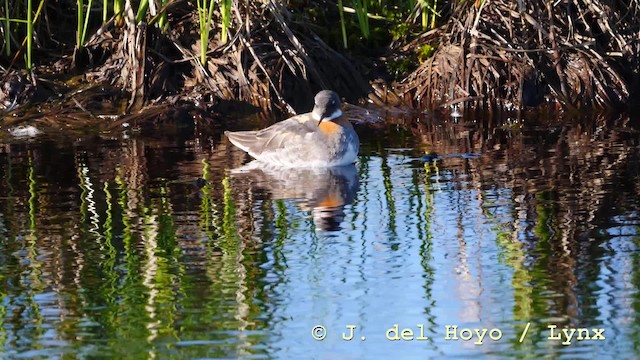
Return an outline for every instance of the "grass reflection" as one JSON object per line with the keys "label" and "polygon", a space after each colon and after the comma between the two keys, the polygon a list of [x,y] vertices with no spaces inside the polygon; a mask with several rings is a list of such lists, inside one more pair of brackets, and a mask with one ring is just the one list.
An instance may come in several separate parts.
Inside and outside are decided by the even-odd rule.
{"label": "grass reflection", "polygon": [[[481,349],[494,356],[573,358],[596,348],[581,344],[568,347],[549,342],[541,330],[549,321],[564,325],[588,323],[619,329],[617,341],[638,351],[640,286],[637,230],[629,231],[634,245],[609,236],[610,217],[623,214],[629,223],[637,225],[637,201],[629,190],[621,195],[583,174],[584,186],[562,183],[564,176],[552,169],[581,169],[587,165],[597,168],[594,157],[559,156],[538,175],[538,160],[520,163],[501,153],[465,159],[453,156],[428,165],[416,162],[419,150],[377,148],[363,154],[356,165],[361,184],[351,204],[345,206],[341,229],[330,234],[315,231],[310,211],[292,199],[274,199],[268,191],[243,184],[226,171],[229,154],[221,144],[206,150],[185,144],[123,141],[85,153],[74,149],[56,152],[35,143],[11,154],[0,154],[2,201],[0,205],[0,357],[13,357],[37,349],[52,357],[64,350],[72,357],[189,358],[295,357],[301,347],[331,357],[339,351],[305,337],[318,318],[340,324],[362,320],[364,330],[374,332],[401,317],[424,324],[430,340],[410,349],[427,358],[456,352],[461,358],[478,354],[478,347],[465,348],[442,341],[442,325],[458,319],[466,325],[499,326],[509,338]],[[398,346],[368,340],[366,345],[350,347],[356,357],[396,354]],[[516,336],[530,320],[536,331],[521,345]],[[528,143],[519,140],[520,132],[504,141],[521,153]],[[531,151],[534,156],[559,153],[562,149]],[[503,144],[480,144],[479,148],[504,150]],[[193,179],[206,179],[204,186],[194,190]],[[632,178],[633,163],[620,178]],[[605,189],[591,198],[591,189]],[[545,141],[562,141],[560,135]],[[623,203],[625,211],[614,208]]]}

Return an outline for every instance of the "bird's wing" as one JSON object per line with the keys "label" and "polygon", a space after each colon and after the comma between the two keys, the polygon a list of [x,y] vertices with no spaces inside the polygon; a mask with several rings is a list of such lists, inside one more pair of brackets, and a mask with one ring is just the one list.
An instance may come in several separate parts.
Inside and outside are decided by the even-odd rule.
{"label": "bird's wing", "polygon": [[275,151],[284,148],[285,144],[295,144],[304,144],[306,135],[314,131],[311,125],[314,121],[308,121],[308,114],[302,114],[288,119],[275,124],[267,128],[257,131],[225,132],[227,136],[232,143],[241,149],[247,152],[254,157],[258,157],[265,151]]}

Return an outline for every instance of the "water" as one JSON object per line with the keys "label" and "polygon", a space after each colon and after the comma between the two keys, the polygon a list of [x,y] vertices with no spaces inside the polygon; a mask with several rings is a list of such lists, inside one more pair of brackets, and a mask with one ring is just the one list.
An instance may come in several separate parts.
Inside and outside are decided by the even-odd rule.
{"label": "water", "polygon": [[[56,137],[10,141],[0,148],[0,358],[243,358],[316,359],[493,358],[636,358],[640,356],[640,134],[625,118],[572,122],[564,126],[531,122],[493,128],[482,122],[454,123],[427,122],[375,130],[361,129],[362,151],[356,166],[329,171],[280,171],[269,169],[231,171],[249,160],[218,133],[191,132],[75,140]],[[548,339],[565,328],[585,328],[592,339]],[[433,165],[419,161],[428,149],[445,157]],[[343,340],[351,331],[346,326],[355,326],[353,340]],[[552,335],[548,325],[559,326]],[[320,342],[311,335],[327,336]]]}

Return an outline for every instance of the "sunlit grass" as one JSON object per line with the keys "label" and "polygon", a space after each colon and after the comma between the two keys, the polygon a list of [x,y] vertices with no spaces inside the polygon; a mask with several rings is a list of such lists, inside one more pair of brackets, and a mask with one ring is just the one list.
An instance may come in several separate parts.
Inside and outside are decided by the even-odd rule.
{"label": "sunlit grass", "polygon": [[364,38],[369,38],[370,34],[369,25],[368,13],[367,0],[353,0],[354,5],[360,29],[362,34]]}
{"label": "sunlit grass", "polygon": [[116,17],[116,23],[121,23],[123,16],[124,4],[124,0],[114,0],[113,3],[113,10],[114,14]]}
{"label": "sunlit grass", "polygon": [[221,38],[223,44],[228,41],[228,30],[230,25],[231,19],[231,12],[232,0],[221,0],[222,27]]}
{"label": "sunlit grass", "polygon": [[32,67],[32,51],[33,33],[34,25],[32,7],[32,0],[27,0],[27,38],[26,65],[27,71],[31,71]]}
{"label": "sunlit grass", "polygon": [[77,25],[76,44],[76,48],[83,47],[85,42],[87,31],[87,29],[93,3],[93,0],[88,0],[86,12],[84,10],[84,0],[77,0]]}
{"label": "sunlit grass", "polygon": [[209,39],[210,24],[213,12],[214,0],[197,0],[197,4],[199,20],[200,32],[200,63],[204,65],[206,62],[206,57]]}
{"label": "sunlit grass", "polygon": [[141,0],[136,15],[136,23],[139,23],[144,20],[149,7],[149,1],[147,0]]}
{"label": "sunlit grass", "polygon": [[438,4],[438,0],[402,0],[398,1],[372,0],[351,0],[350,2],[353,7],[349,7],[345,2],[347,0],[337,0],[337,6],[339,12],[343,46],[347,49],[348,30],[349,26],[354,20],[353,15],[349,15],[345,16],[345,13],[354,14],[360,33],[364,39],[370,39],[372,35],[371,29],[370,20],[381,20],[388,23],[396,23],[398,26],[414,15],[419,15],[421,25],[423,30],[433,29],[436,25],[436,19],[441,15],[437,10]]}
{"label": "sunlit grass", "polygon": [[342,0],[338,0],[337,2],[339,11],[341,28],[342,37],[343,41],[343,45],[345,49],[348,47],[347,39],[347,35],[344,16],[344,8]]}
{"label": "sunlit grass", "polygon": [[[167,29],[168,25],[168,21],[166,11],[163,11],[160,13],[160,17],[158,21],[158,27],[163,31]],[[160,3],[161,8],[165,6],[168,2],[168,0],[161,0]]]}
{"label": "sunlit grass", "polygon": [[11,33],[9,14],[9,0],[5,0],[4,3],[4,10],[5,18],[3,19],[4,23],[4,27],[5,47],[5,53],[7,57],[9,57],[11,53],[10,40],[10,31]]}
{"label": "sunlit grass", "polygon": [[[200,63],[204,65],[206,62],[206,56],[210,35],[211,25],[211,21],[214,10],[214,6],[215,0],[197,0],[197,4],[199,20],[200,34]],[[228,41],[228,31],[231,24],[231,16],[232,0],[220,0],[220,9],[222,24],[221,35],[220,39],[223,44]]]}
{"label": "sunlit grass", "polygon": [[[365,44],[380,41],[380,34],[386,33],[384,27],[405,24],[408,18],[417,16],[424,30],[435,27],[437,19],[440,15],[437,10],[438,6],[442,7],[444,3],[437,0],[336,0],[339,16],[342,46],[346,49],[355,29]],[[0,22],[4,31],[4,55],[10,58],[12,50],[11,42],[17,34],[24,35],[22,49],[26,68],[31,69],[33,62],[33,47],[37,34],[34,30],[40,10],[34,11],[35,4],[39,3],[41,9],[45,0],[26,0],[18,2],[4,0],[3,7],[4,17],[0,17]],[[199,59],[201,64],[205,65],[213,28],[219,29],[219,41],[223,44],[229,42],[232,20],[233,0],[196,0],[199,23],[200,50]],[[76,26],[75,47],[80,49],[91,35],[89,28],[95,18],[101,18],[103,24],[107,22],[110,16],[115,16],[115,26],[122,26],[125,0],[101,0],[100,5],[92,0],[76,0]],[[147,0],[141,0],[134,9],[136,22],[144,21],[151,8],[153,17],[149,20],[149,24],[154,24],[165,32],[169,24],[165,8],[170,0],[161,0],[152,4]],[[214,27],[212,22],[214,10],[220,15],[220,24]],[[156,10],[152,5],[160,7]]]}
{"label": "sunlit grass", "polygon": [[[25,68],[30,72],[32,68],[32,56],[33,48],[34,28],[35,24],[38,19],[44,5],[44,0],[41,0],[35,13],[33,11],[33,4],[32,0],[26,0],[26,11],[27,9],[26,19],[17,18],[13,18],[9,16],[0,17],[0,21],[2,21],[4,26],[5,53],[7,57],[11,56],[11,49],[10,45],[11,37],[11,23],[15,23],[24,24],[26,27],[26,35],[23,40],[21,47],[26,47],[26,50],[24,54],[25,62]],[[10,15],[9,1],[5,0],[4,6],[5,14]]]}

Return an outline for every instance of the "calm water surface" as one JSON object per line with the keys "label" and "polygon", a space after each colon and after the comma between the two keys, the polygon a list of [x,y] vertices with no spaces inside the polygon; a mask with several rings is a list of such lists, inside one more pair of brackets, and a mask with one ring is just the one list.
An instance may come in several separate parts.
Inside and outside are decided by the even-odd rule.
{"label": "calm water surface", "polygon": [[[430,121],[375,130],[361,128],[362,149],[356,166],[324,171],[300,171],[241,166],[250,160],[216,133],[186,130],[158,135],[75,140],[51,138],[6,142],[0,148],[0,358],[276,358],[280,359],[497,358],[635,358],[640,357],[640,134],[625,118],[574,122],[564,126],[534,123],[494,128],[486,122],[457,123]],[[603,329],[604,340],[572,340],[568,346],[550,337],[549,325],[574,328]],[[427,149],[444,157],[433,164],[420,161]],[[348,325],[356,325],[352,341],[342,340]],[[410,335],[404,328],[413,330],[413,341],[387,339]],[[473,329],[487,329],[481,344]],[[312,337],[313,327],[324,326],[313,334],[326,337],[320,342]]]}

